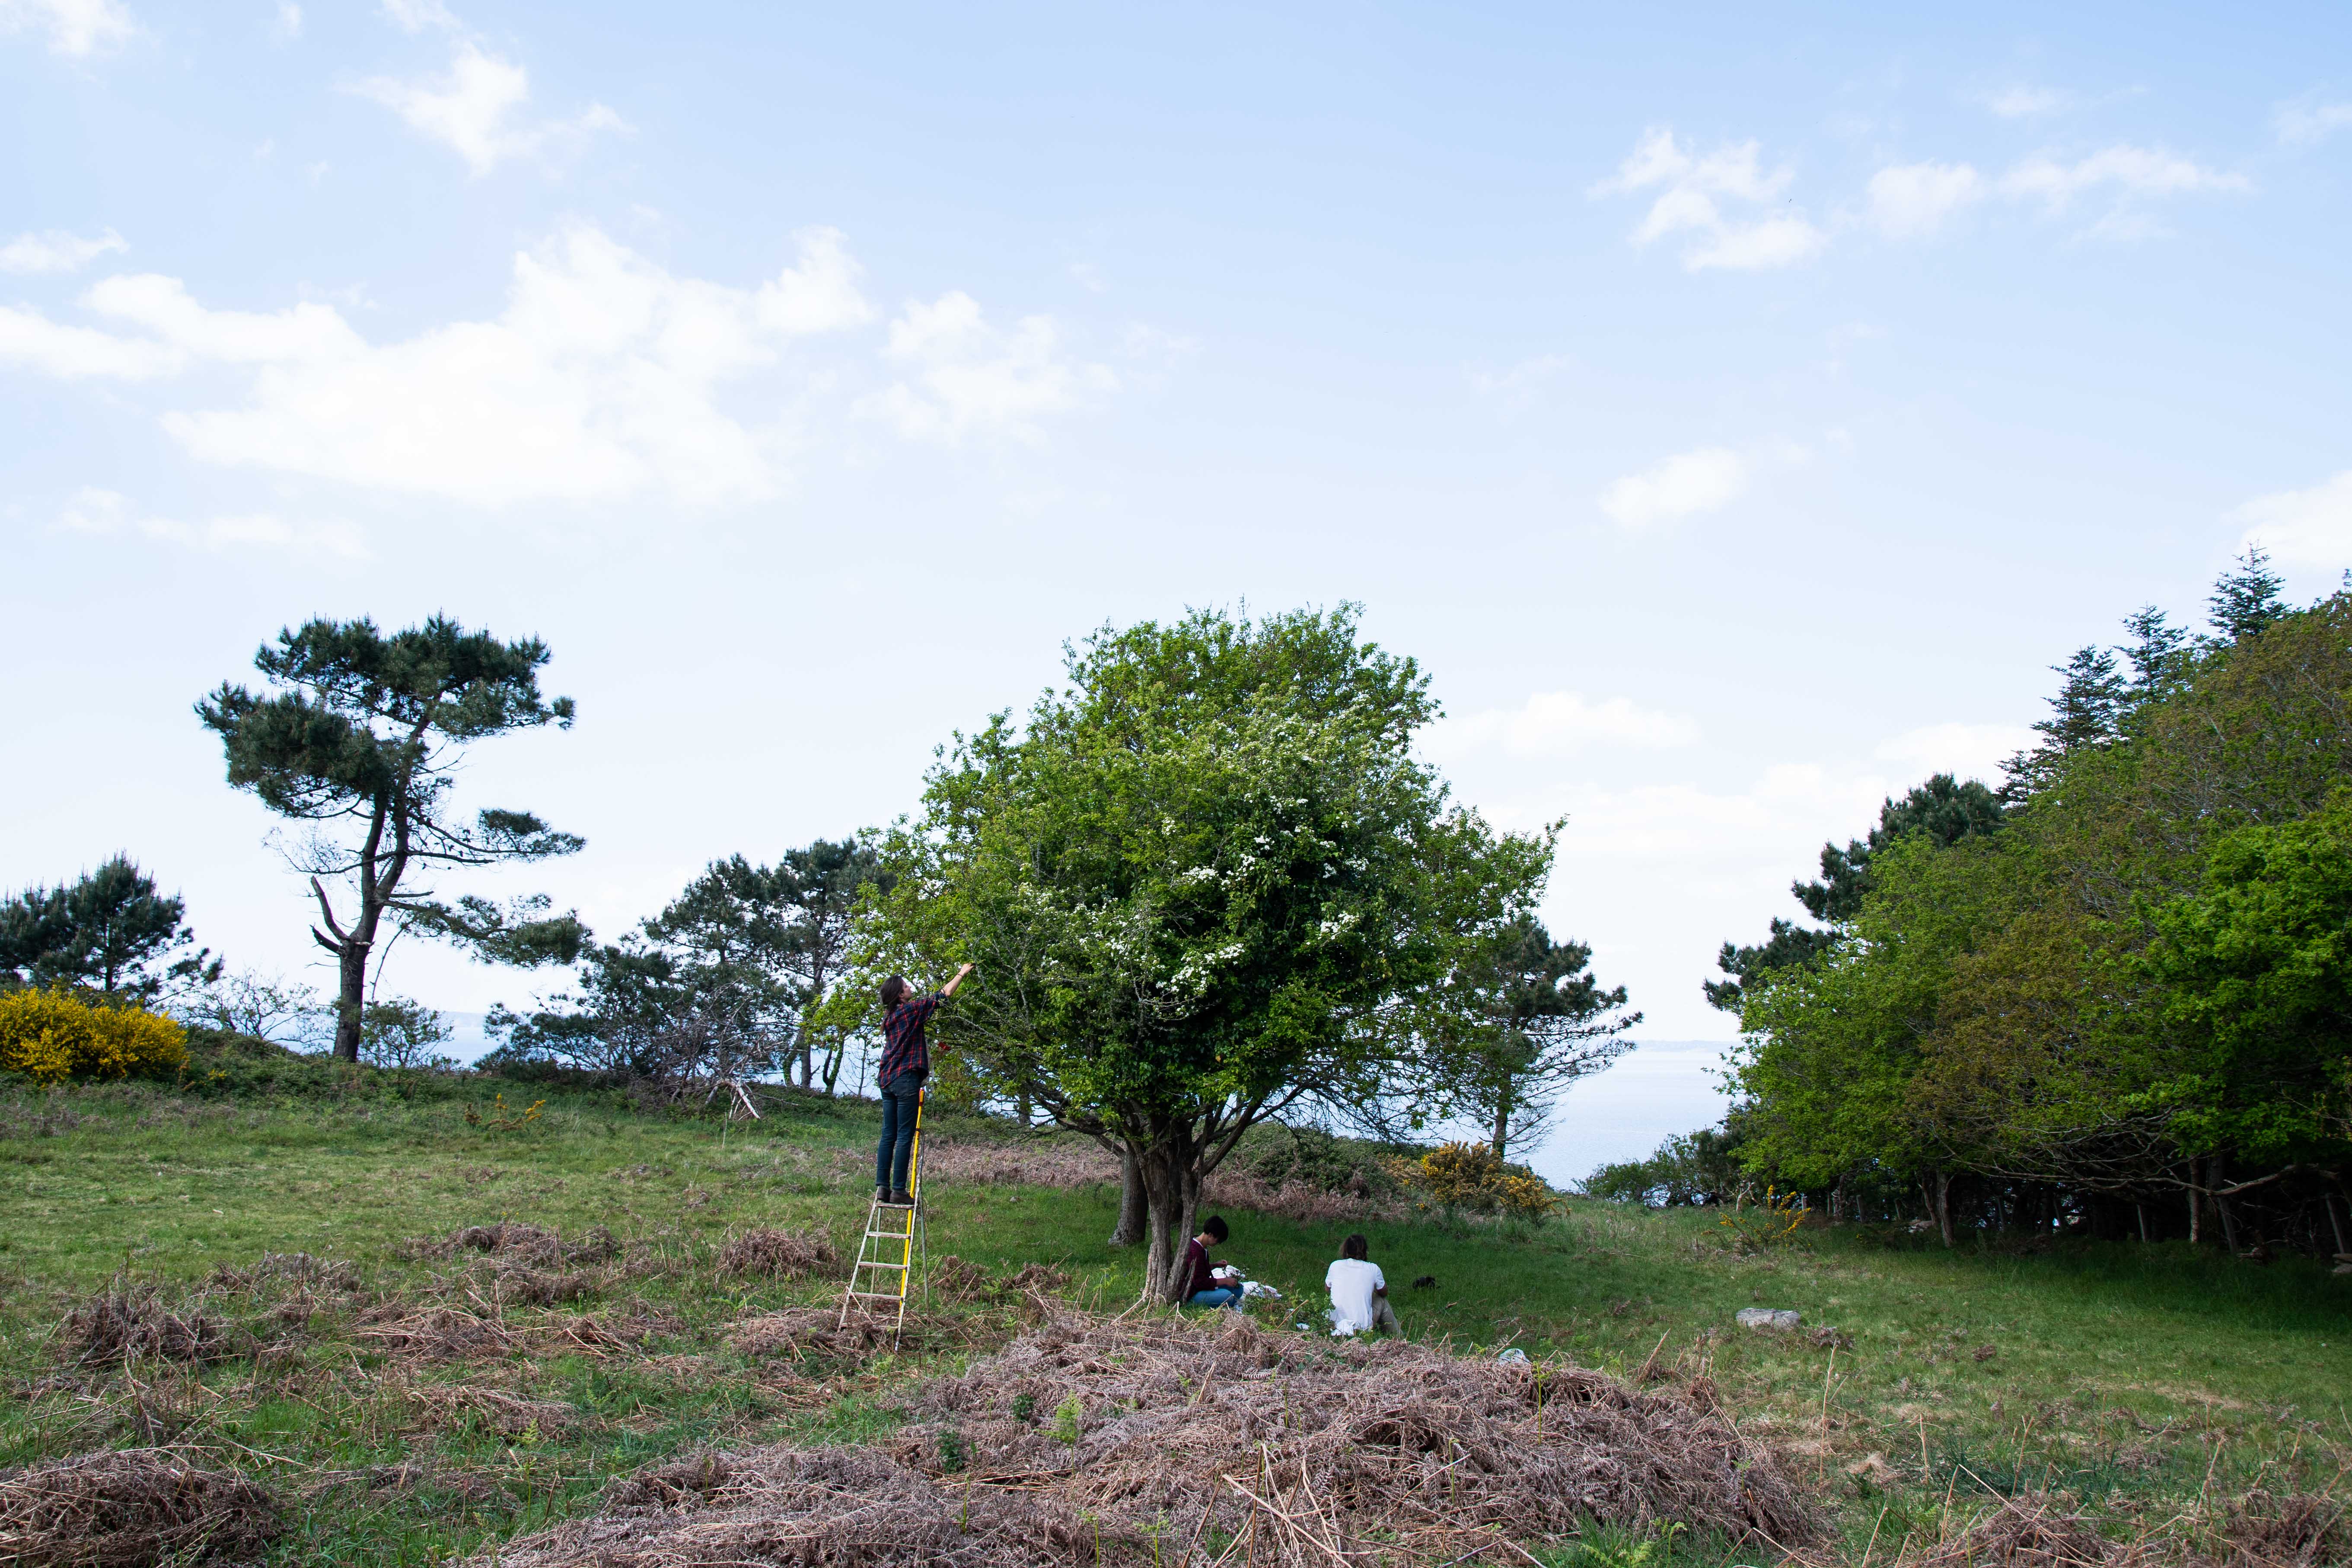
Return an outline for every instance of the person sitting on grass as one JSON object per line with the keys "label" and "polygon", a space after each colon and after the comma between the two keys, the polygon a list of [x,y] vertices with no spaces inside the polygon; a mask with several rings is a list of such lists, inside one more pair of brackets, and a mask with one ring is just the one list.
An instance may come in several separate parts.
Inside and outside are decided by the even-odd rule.
{"label": "person sitting on grass", "polygon": [[883,1027],[885,1045],[877,1079],[884,1111],[877,1158],[877,1203],[902,1206],[910,1205],[909,1170],[922,1086],[929,1074],[929,1055],[924,1028],[929,1016],[951,997],[973,966],[966,963],[939,993],[915,997],[902,976],[891,975],[881,984],[880,993],[886,1014]]}
{"label": "person sitting on grass", "polygon": [[1223,1217],[1212,1215],[1204,1221],[1201,1232],[1188,1244],[1180,1269],[1187,1283],[1182,1300],[1191,1306],[1213,1308],[1235,1308],[1244,1294],[1238,1282],[1229,1285],[1220,1284],[1206,1252],[1209,1246],[1223,1244],[1230,1232]]}
{"label": "person sitting on grass", "polygon": [[1328,1267],[1326,1283],[1333,1303],[1330,1314],[1334,1335],[1352,1335],[1366,1331],[1402,1338],[1403,1331],[1388,1299],[1384,1275],[1378,1266],[1368,1261],[1368,1242],[1361,1234],[1352,1234],[1342,1242],[1342,1257]]}

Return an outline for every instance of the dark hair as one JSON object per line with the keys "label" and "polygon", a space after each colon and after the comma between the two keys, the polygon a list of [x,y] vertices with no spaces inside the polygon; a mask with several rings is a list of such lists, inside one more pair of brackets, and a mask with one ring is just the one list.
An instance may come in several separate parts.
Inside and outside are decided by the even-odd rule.
{"label": "dark hair", "polygon": [[1225,1221],[1219,1215],[1210,1215],[1202,1226],[1202,1232],[1209,1236],[1213,1241],[1222,1244],[1228,1239],[1229,1230]]}
{"label": "dark hair", "polygon": [[1343,1240],[1340,1253],[1345,1259],[1366,1260],[1368,1257],[1368,1243],[1366,1237],[1360,1234],[1351,1234]]}
{"label": "dark hair", "polygon": [[904,1000],[909,989],[908,983],[901,975],[893,974],[883,982],[880,988],[881,1000],[886,1008],[895,1008]]}

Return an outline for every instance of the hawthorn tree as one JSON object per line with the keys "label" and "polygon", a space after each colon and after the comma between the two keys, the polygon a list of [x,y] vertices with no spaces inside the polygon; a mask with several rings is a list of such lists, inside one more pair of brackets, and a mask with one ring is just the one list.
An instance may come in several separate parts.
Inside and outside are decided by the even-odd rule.
{"label": "hawthorn tree", "polygon": [[[449,901],[414,880],[421,873],[537,860],[577,851],[584,842],[521,810],[481,809],[468,821],[449,798],[466,747],[482,739],[551,724],[569,729],[575,710],[571,698],[542,699],[537,678],[551,654],[536,637],[506,643],[439,616],[386,637],[370,620],[312,620],[258,650],[255,665],[275,690],[262,695],[227,682],[195,705],[200,720],[222,738],[230,785],[253,792],[272,812],[311,827],[289,858],[308,878],[321,917],[311,934],[337,960],[339,978],[334,1054],[356,1062],[363,1037],[369,960],[385,919],[465,944],[482,961],[526,964],[575,960],[586,932],[573,914],[550,915],[545,896],[518,900],[503,910],[472,894]],[[326,879],[342,880],[346,895],[340,916]]]}
{"label": "hawthorn tree", "polygon": [[[869,901],[860,955],[864,979],[969,960],[978,970],[937,1026],[945,1068],[982,1098],[1026,1100],[1122,1154],[1143,1201],[1147,1300],[1173,1299],[1175,1247],[1193,1228],[1202,1185],[1252,1125],[1295,1106],[1381,1121],[1426,1109],[1427,1042],[1458,1040],[1475,1023],[1452,977],[1485,941],[1531,906],[1550,860],[1551,835],[1500,835],[1449,801],[1443,781],[1412,754],[1412,735],[1437,712],[1417,665],[1358,640],[1356,609],[1255,620],[1198,611],[1175,623],[1103,630],[1066,654],[1068,686],[1042,696],[1021,725],[1006,712],[955,744],[930,774],[921,821],[900,826],[885,846],[896,882]],[[863,985],[845,991],[844,1007],[869,1007]]]}

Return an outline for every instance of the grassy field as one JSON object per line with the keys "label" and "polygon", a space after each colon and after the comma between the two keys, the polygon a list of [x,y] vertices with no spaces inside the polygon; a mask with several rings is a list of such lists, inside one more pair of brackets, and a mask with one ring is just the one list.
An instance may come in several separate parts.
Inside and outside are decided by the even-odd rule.
{"label": "grassy field", "polygon": [[[724,1243],[751,1227],[823,1228],[848,1253],[870,1189],[870,1109],[798,1100],[757,1124],[635,1114],[614,1096],[553,1093],[526,1120],[529,1095],[486,1082],[422,1092],[220,1100],[125,1085],[0,1100],[0,1467],[160,1440],[201,1446],[299,1503],[273,1562],[316,1563],[431,1563],[592,1505],[609,1477],[709,1445],[861,1437],[888,1429],[894,1388],[998,1342],[1016,1326],[1009,1305],[942,1307],[906,1353],[777,1360],[730,1349],[729,1328],[748,1317],[834,1299],[838,1279],[739,1279],[718,1268]],[[1791,1453],[1839,1510],[1849,1559],[1880,1552],[1950,1504],[2009,1489],[2062,1490],[2125,1515],[2250,1488],[2341,1491],[2352,1444],[2352,1283],[2294,1258],[2261,1268],[2170,1246],[2065,1244],[2033,1251],[1930,1247],[1911,1237],[1802,1230],[1785,1247],[1743,1255],[1715,1215],[1577,1203],[1567,1217],[1516,1226],[1436,1218],[1364,1225],[1411,1333],[1487,1355],[1507,1345],[1628,1374],[1643,1366],[1711,1377],[1744,1427]],[[1116,1309],[1134,1299],[1141,1259],[1107,1246],[1114,1188],[936,1184],[929,1194],[930,1248],[1000,1272],[1039,1260],[1065,1270],[1074,1300]],[[71,1310],[127,1281],[218,1319],[236,1352],[206,1364],[70,1365]],[[472,1260],[413,1245],[506,1219],[580,1236],[606,1226],[622,1250],[569,1276],[565,1301],[511,1302]],[[1227,1254],[1283,1290],[1282,1321],[1307,1314],[1347,1222],[1309,1225],[1235,1212]],[[442,1358],[368,1326],[435,1306],[504,1323],[499,1353]],[[308,1282],[215,1274],[291,1251],[351,1264],[349,1275]],[[1807,1331],[1763,1334],[1732,1325],[1750,1304],[1800,1310]],[[944,1128],[968,1140],[1011,1133],[971,1122]]]}

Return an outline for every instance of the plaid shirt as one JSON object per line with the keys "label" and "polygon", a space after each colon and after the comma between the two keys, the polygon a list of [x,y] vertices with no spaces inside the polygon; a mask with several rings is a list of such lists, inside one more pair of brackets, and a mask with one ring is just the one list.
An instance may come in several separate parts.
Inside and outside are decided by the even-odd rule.
{"label": "plaid shirt", "polygon": [[924,1028],[929,1016],[947,1001],[943,994],[933,994],[907,999],[888,1012],[884,1023],[885,1046],[877,1082],[886,1085],[905,1073],[928,1074],[929,1058]]}

